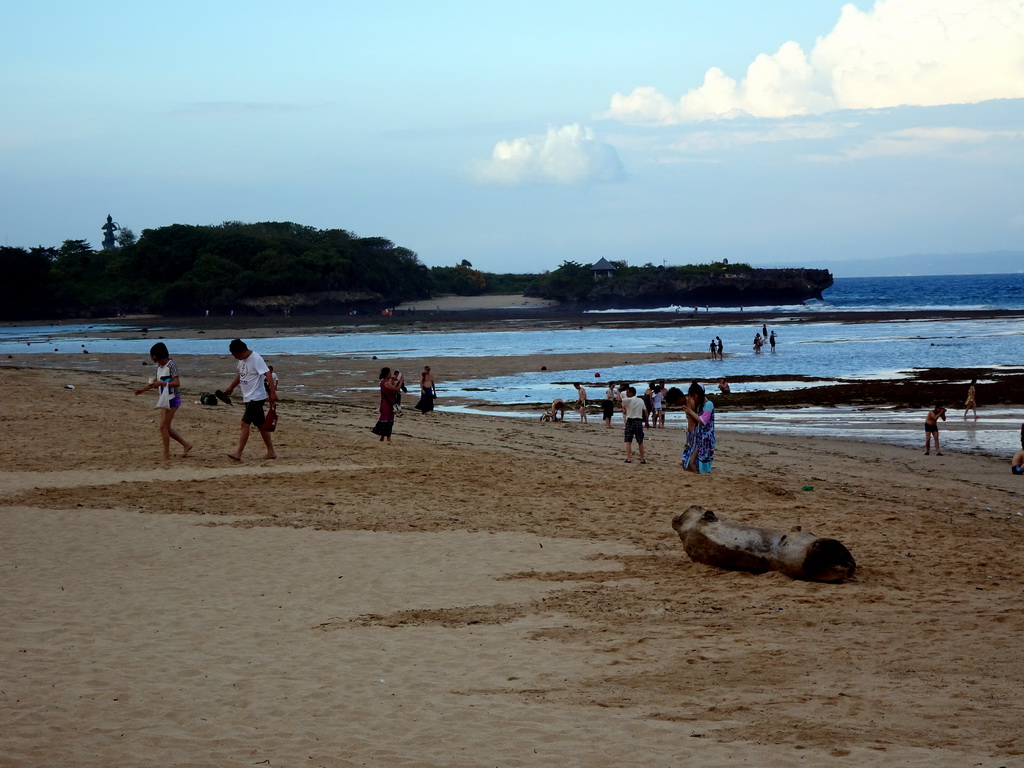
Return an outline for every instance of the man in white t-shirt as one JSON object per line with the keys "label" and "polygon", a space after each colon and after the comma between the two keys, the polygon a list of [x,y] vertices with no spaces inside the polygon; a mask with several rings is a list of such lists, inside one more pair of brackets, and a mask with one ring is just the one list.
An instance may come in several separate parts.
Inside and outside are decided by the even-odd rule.
{"label": "man in white t-shirt", "polygon": [[267,448],[266,459],[276,459],[272,441],[272,434],[264,429],[265,417],[264,406],[268,397],[272,405],[277,402],[276,382],[269,368],[261,356],[247,347],[246,343],[239,339],[235,339],[229,343],[229,350],[236,361],[238,372],[231,384],[225,391],[228,395],[240,385],[245,406],[241,424],[241,432],[236,452],[227,454],[233,460],[240,461],[250,434],[250,425],[256,426]]}
{"label": "man in white t-shirt", "polygon": [[646,416],[646,405],[643,399],[637,396],[635,387],[630,386],[621,401],[622,409],[625,420],[624,436],[626,447],[626,463],[632,463],[632,440],[636,439],[641,464],[646,464],[644,453],[644,420]]}

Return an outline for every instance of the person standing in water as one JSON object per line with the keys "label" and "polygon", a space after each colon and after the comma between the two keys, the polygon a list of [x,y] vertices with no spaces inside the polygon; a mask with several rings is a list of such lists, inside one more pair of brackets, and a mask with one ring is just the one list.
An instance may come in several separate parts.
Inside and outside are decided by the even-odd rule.
{"label": "person standing in water", "polygon": [[969,411],[974,411],[974,419],[977,420],[976,389],[976,379],[972,379],[968,390],[963,418],[966,419]]}

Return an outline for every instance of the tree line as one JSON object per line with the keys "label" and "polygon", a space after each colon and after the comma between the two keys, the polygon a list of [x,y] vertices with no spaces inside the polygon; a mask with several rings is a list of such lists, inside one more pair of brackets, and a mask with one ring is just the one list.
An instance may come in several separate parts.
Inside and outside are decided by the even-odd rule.
{"label": "tree line", "polygon": [[[341,229],[322,230],[289,222],[240,223],[228,222],[219,225],[197,226],[177,224],[143,231],[138,239],[128,228],[117,232],[117,248],[96,250],[85,240],[67,240],[59,247],[0,247],[0,271],[7,289],[4,303],[0,303],[0,318],[7,320],[108,316],[139,313],[189,315],[254,307],[262,297],[331,296],[319,306],[338,311],[377,311],[409,301],[443,295],[522,294],[573,303],[585,300],[595,290],[595,278],[589,266],[567,261],[555,270],[539,274],[482,272],[465,259],[453,267],[425,267],[413,251],[381,237],[360,237]],[[666,267],[630,267],[624,262],[612,262],[616,269],[603,280],[621,284],[645,280],[664,271]],[[721,271],[723,264],[668,268],[675,273]],[[730,271],[750,269],[744,265],[730,265]]]}
{"label": "tree line", "polygon": [[288,222],[243,223],[229,222],[207,226],[174,225],[144,230],[138,239],[128,228],[117,232],[117,248],[96,250],[85,240],[67,240],[59,247],[0,247],[0,274],[4,275],[6,299],[0,306],[0,317],[10,320],[67,317],[91,317],[135,313],[182,315],[237,308],[258,297],[335,292],[335,307],[375,311],[407,301],[445,294],[470,295],[487,292],[521,292],[525,281],[510,275],[491,275],[474,270],[467,260],[454,267],[427,268],[413,251],[381,237],[360,237],[341,229],[321,230]]}

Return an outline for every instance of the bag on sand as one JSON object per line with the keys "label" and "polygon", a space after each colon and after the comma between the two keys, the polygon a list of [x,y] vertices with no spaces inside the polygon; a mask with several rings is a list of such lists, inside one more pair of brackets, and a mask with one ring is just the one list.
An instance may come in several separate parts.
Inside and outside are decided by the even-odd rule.
{"label": "bag on sand", "polygon": [[265,418],[263,429],[266,432],[275,432],[278,421],[278,414],[276,408],[276,404],[272,404]]}
{"label": "bag on sand", "polygon": [[200,398],[200,403],[205,406],[215,406],[219,403],[217,396],[212,393],[204,393]]}

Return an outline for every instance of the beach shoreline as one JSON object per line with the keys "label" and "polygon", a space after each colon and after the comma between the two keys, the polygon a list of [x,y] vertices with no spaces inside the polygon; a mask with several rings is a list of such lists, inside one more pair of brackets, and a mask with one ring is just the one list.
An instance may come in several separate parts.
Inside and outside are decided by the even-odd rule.
{"label": "beach shoreline", "polygon": [[278,335],[311,335],[343,331],[347,333],[400,331],[440,333],[473,331],[491,323],[519,330],[606,327],[638,328],[647,327],[687,327],[712,323],[724,326],[774,324],[782,322],[859,324],[882,322],[977,320],[1024,318],[1024,309],[937,309],[861,310],[809,309],[799,305],[788,308],[754,308],[718,307],[672,310],[630,311],[582,311],[578,308],[515,294],[473,297],[450,296],[399,305],[393,314],[317,315],[294,314],[287,316],[276,315],[196,316],[140,315],[97,318],[70,318],[0,323],[1,328],[45,326],[64,327],[84,326],[89,329],[104,329],[113,337],[135,337],[143,328],[149,333],[158,333],[173,329],[186,338],[215,332],[226,338],[261,338]]}

